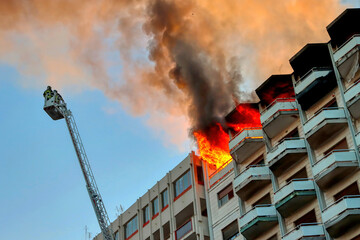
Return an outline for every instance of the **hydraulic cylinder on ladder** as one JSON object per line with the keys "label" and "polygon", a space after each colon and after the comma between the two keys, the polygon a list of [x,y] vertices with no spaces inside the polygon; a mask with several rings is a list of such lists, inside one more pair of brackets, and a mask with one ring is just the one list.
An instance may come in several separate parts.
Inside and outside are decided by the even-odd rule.
{"label": "hydraulic cylinder on ladder", "polygon": [[90,166],[88,159],[77,128],[74,118],[70,110],[68,110],[65,102],[61,96],[56,90],[52,90],[50,86],[45,90],[44,95],[45,101],[44,105],[44,109],[49,116],[54,120],[65,118],[66,123],[74,146],[78,159],[86,183],[86,187],[92,204],[100,227],[103,234],[103,238],[106,240],[114,240],[113,234],[110,225],[110,221],[108,216],[103,202]]}

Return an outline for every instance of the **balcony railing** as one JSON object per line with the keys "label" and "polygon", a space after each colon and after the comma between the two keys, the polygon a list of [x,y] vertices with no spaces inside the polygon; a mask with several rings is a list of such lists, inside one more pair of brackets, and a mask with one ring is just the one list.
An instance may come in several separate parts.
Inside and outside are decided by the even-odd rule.
{"label": "balcony railing", "polygon": [[314,67],[303,76],[297,81],[295,82],[294,87],[295,93],[298,94],[302,91],[318,78],[323,77],[329,74],[332,70],[331,68],[327,67]]}
{"label": "balcony railing", "polygon": [[269,218],[277,217],[276,212],[274,205],[268,204],[264,204],[262,205],[258,205],[256,206],[244,215],[240,217],[239,226],[240,224],[240,229],[244,228],[245,227],[257,218],[262,217],[271,217]]}
{"label": "balcony railing", "polygon": [[339,150],[334,150],[329,153],[323,158],[319,161],[313,165],[313,173],[315,177],[316,178],[324,172],[331,168],[331,167],[337,163],[357,163],[355,151],[351,149],[337,149]]}
{"label": "balcony railing", "polygon": [[240,197],[245,200],[250,196],[262,186],[266,184],[270,183],[271,179],[269,167],[265,165],[250,165],[236,177],[235,177],[233,185],[235,191],[239,196]]}
{"label": "balcony railing", "polygon": [[359,45],[360,45],[360,36],[359,34],[355,34],[337,49],[334,53],[334,61],[336,62],[340,61],[343,57],[349,53],[356,47]]}
{"label": "balcony railing", "polygon": [[360,93],[360,79],[358,80],[349,87],[345,92],[345,100],[347,103],[351,100],[358,96]]}
{"label": "balcony railing", "polygon": [[341,198],[329,206],[325,209],[324,210],[322,214],[322,218],[325,224],[329,223],[330,221],[334,220],[338,217],[343,213],[348,210],[356,209],[360,209],[360,195],[348,195]]}
{"label": "balcony railing", "polygon": [[349,110],[352,116],[356,119],[360,118],[360,80],[358,80],[348,88],[345,92],[345,100]]}
{"label": "balcony railing", "polygon": [[323,225],[320,223],[304,223],[299,225],[291,231],[282,237],[283,240],[290,240],[307,239],[307,237],[317,239],[321,239],[318,237],[324,236],[324,240],[325,239],[325,235]]}
{"label": "balcony railing", "polygon": [[241,184],[255,176],[270,176],[270,171],[268,166],[264,165],[249,165],[246,169],[239,174],[234,180],[234,185],[236,185]]}
{"label": "balcony railing", "polygon": [[254,139],[262,139],[263,137],[262,128],[246,128],[244,129],[236,135],[235,135],[233,139],[230,140],[229,145],[229,149],[232,150],[237,146],[243,143],[244,141]]}
{"label": "balcony railing", "polygon": [[266,160],[267,163],[271,164],[276,158],[276,157],[287,150],[291,150],[306,149],[305,142],[306,141],[302,138],[285,138],[274,147],[273,148],[267,155]]}
{"label": "balcony railing", "polygon": [[343,108],[332,107],[330,108],[324,108],[308,120],[304,125],[304,131],[306,135],[308,133],[315,128],[322,122],[329,119],[344,119],[345,117],[345,113]]}
{"label": "balcony railing", "polygon": [[190,219],[176,230],[175,233],[175,239],[178,240],[182,239],[185,236],[190,232],[193,230],[192,219],[192,218]]}
{"label": "balcony railing", "polygon": [[291,194],[297,191],[306,191],[313,192],[315,189],[313,179],[299,178],[301,179],[293,179],[289,182],[283,187],[274,193],[274,201],[276,204],[277,205],[280,201],[284,199]]}
{"label": "balcony railing", "polygon": [[279,98],[274,101],[261,112],[260,120],[263,125],[269,121],[270,121],[270,118],[276,114],[278,112],[294,111],[298,111],[296,102],[294,98]]}

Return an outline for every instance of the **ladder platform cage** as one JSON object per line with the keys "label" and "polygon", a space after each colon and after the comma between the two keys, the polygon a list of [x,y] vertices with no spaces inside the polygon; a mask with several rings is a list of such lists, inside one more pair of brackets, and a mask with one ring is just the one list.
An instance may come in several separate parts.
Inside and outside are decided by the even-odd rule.
{"label": "ladder platform cage", "polygon": [[44,95],[45,100],[44,104],[44,108],[43,108],[48,115],[54,120],[64,119],[62,118],[64,118],[63,114],[58,107],[65,106],[65,104],[60,94],[55,90],[50,92],[45,92]]}

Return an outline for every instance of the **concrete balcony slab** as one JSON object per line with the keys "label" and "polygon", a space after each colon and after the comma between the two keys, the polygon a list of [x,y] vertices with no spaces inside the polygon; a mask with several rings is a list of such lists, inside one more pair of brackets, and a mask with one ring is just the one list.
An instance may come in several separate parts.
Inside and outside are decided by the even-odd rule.
{"label": "concrete balcony slab", "polygon": [[328,139],[335,135],[339,131],[347,126],[347,121],[345,116],[345,112],[343,108],[324,108],[307,121],[304,125],[304,129],[305,135],[310,145],[315,148],[318,147],[324,143],[324,139]]}
{"label": "concrete balcony slab", "polygon": [[350,196],[345,196],[334,203],[325,209],[322,213],[322,217],[325,227],[328,232],[334,239],[339,237],[351,229],[359,227],[360,219],[360,195],[348,195]]}
{"label": "concrete balcony slab", "polygon": [[357,169],[358,165],[358,160],[357,162],[355,151],[347,149],[345,150],[335,150],[330,153],[315,164],[313,166],[313,170],[314,178],[321,189],[326,189],[344,178]]}
{"label": "concrete balcony slab", "polygon": [[289,168],[295,164],[305,156],[307,155],[307,151],[305,145],[305,140],[301,138],[287,138],[282,141],[271,150],[267,155],[265,160],[268,165],[273,172],[277,175]]}
{"label": "concrete balcony slab", "polygon": [[315,190],[314,181],[311,179],[294,179],[286,185],[274,193],[274,198],[275,206],[282,216],[287,217],[313,199],[316,198],[316,194]]}
{"label": "concrete balcony slab", "polygon": [[239,221],[240,229],[241,234],[247,239],[253,239],[257,237],[277,224],[278,219],[276,214],[276,210],[274,206],[266,204],[267,205],[260,205],[256,206],[251,210],[241,217]]}
{"label": "concrete balcony slab", "polygon": [[269,167],[265,165],[252,165],[248,167],[236,177],[235,178],[233,183],[234,189],[234,190],[241,199],[246,200],[251,196],[259,189],[263,188],[266,185],[271,183],[271,179]]}
{"label": "concrete balcony slab", "polygon": [[284,99],[278,98],[263,111],[261,113],[260,119],[264,130],[269,138],[273,138],[290,125],[298,119],[298,108],[295,99]]}

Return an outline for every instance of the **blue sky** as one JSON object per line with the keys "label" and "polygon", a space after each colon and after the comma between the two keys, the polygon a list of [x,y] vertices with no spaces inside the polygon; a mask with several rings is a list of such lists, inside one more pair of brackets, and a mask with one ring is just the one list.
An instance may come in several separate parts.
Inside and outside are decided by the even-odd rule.
{"label": "blue sky", "polygon": [[[0,130],[1,134],[0,143],[0,187],[2,194],[0,201],[0,231],[3,239],[36,239],[40,240],[51,239],[84,239],[84,225],[88,226],[90,232],[94,234],[100,231],[86,190],[85,185],[70,137],[64,120],[54,121],[43,111],[43,89],[24,89],[17,84],[20,76],[16,69],[2,65],[0,69],[0,99],[1,105]],[[144,118],[134,118],[125,113],[117,103],[110,101],[99,91],[85,91],[75,95],[62,94],[74,115],[96,179],[110,218],[114,220],[116,216],[116,207],[121,205],[126,209],[180,161],[186,156],[187,152],[180,152],[172,148],[164,148],[162,141],[154,136],[146,126]],[[103,108],[117,108],[114,114],[107,114]]]}

